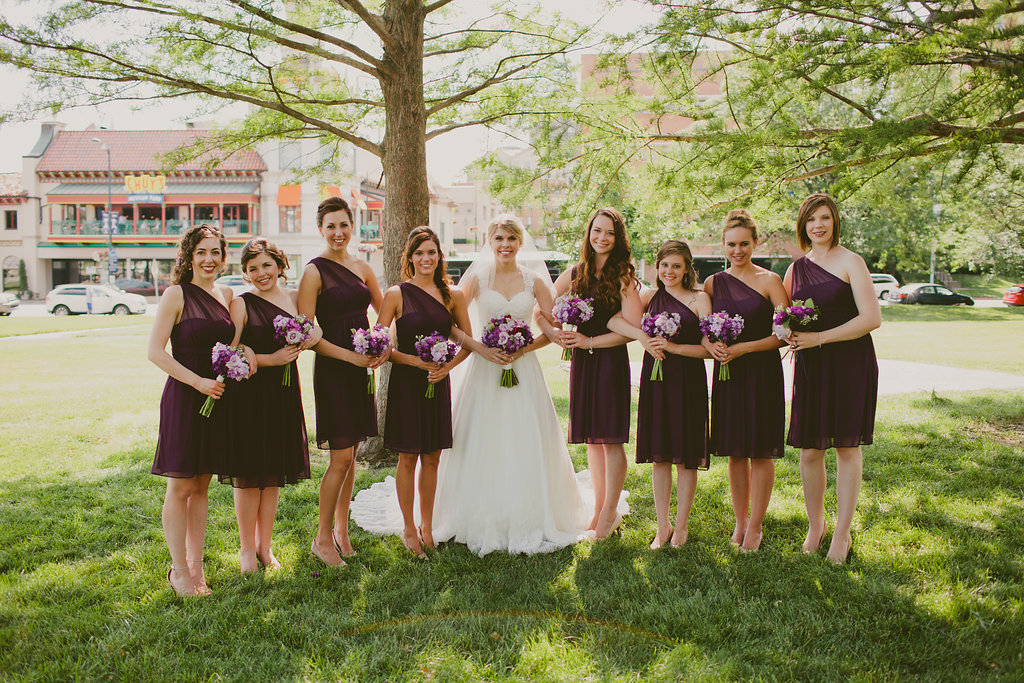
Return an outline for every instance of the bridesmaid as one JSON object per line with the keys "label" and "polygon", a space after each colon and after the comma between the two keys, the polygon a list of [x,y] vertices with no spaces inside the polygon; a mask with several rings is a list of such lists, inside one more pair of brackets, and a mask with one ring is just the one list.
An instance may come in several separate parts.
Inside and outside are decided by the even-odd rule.
{"label": "bridesmaid", "polygon": [[[703,359],[711,357],[702,345],[698,319],[711,313],[711,301],[706,293],[696,289],[697,278],[690,249],[685,242],[670,240],[663,244],[656,257],[657,289],[644,289],[639,296],[646,314],[672,313],[680,315],[680,330],[671,341],[661,337],[649,337],[640,328],[641,319],[627,320],[619,313],[608,323],[611,330],[640,341],[647,352],[644,356],[639,395],[636,456],[636,463],[653,463],[652,481],[657,520],[657,533],[650,546],[654,550],[670,543],[673,548],[685,544],[688,536],[688,519],[697,484],[697,471],[709,468],[707,448],[708,424],[707,378]],[[677,510],[674,527],[669,521],[673,464],[677,472]],[[651,377],[655,359],[662,359],[662,381],[652,381]]]}
{"label": "bridesmaid", "polygon": [[[181,236],[173,278],[174,283],[161,297],[148,345],[148,359],[169,375],[161,399],[158,443],[151,472],[168,478],[162,513],[163,530],[172,561],[167,581],[179,596],[209,594],[203,570],[203,553],[208,512],[208,488],[213,473],[219,472],[228,440],[226,406],[216,407],[208,419],[198,412],[208,396],[218,399],[224,395],[225,384],[216,380],[210,353],[216,343],[231,343],[234,331],[228,308],[233,295],[230,288],[213,284],[224,263],[227,246],[223,234],[215,227],[203,225],[191,228]],[[171,344],[171,354],[165,349],[169,340]]]}
{"label": "bridesmaid", "polygon": [[375,357],[356,353],[353,349],[351,329],[368,328],[367,307],[380,311],[382,296],[375,274],[368,263],[350,254],[347,249],[353,230],[353,215],[345,200],[332,196],[319,204],[316,223],[325,243],[325,251],[306,265],[299,284],[298,311],[312,320],[315,315],[324,337],[315,348],[314,389],[316,404],[317,444],[322,449],[330,449],[330,462],[320,485],[318,531],[311,545],[311,552],[328,566],[345,566],[341,556],[354,554],[348,534],[349,507],[354,481],[354,450],[363,439],[377,434],[375,397],[367,391],[367,368],[376,369],[387,359],[387,352]]}
{"label": "bridesmaid", "polygon": [[596,211],[588,223],[580,250],[580,262],[560,275],[555,284],[557,297],[569,292],[577,296],[594,298],[594,316],[575,331],[558,330],[546,319],[541,324],[550,339],[564,348],[574,349],[570,377],[569,443],[587,443],[588,465],[594,483],[595,511],[588,528],[594,530],[596,538],[606,538],[621,522],[617,507],[625,478],[627,466],[624,445],[628,441],[630,421],[630,377],[626,344],[630,339],[607,329],[608,320],[621,310],[627,319],[638,319],[642,309],[623,217],[617,209],[606,207]]}
{"label": "bridesmaid", "polygon": [[[778,348],[783,345],[772,332],[774,306],[789,304],[789,298],[778,275],[753,263],[751,259],[758,240],[757,225],[746,210],[736,209],[729,213],[723,226],[723,246],[730,265],[727,270],[708,278],[703,289],[711,298],[713,312],[725,311],[730,315],[741,315],[745,322],[743,330],[734,344],[712,343],[705,337],[702,343],[716,361],[713,381],[710,448],[713,455],[729,457],[729,484],[736,522],[731,542],[745,551],[758,550],[762,537],[762,525],[770,500],[774,478],[774,460],[784,456],[785,401],[782,366]],[[732,377],[725,381],[718,380],[721,363],[729,363]]]}
{"label": "bridesmaid", "polygon": [[827,483],[824,454],[832,446],[837,452],[837,518],[827,557],[836,565],[848,560],[852,547],[851,525],[859,494],[862,472],[862,445],[872,443],[877,390],[878,369],[870,332],[880,326],[881,315],[867,266],[861,257],[840,245],[840,218],[837,206],[829,194],[810,195],[799,208],[796,231],[801,248],[808,254],[792,263],[785,277],[785,286],[795,300],[813,299],[820,318],[791,336],[789,342],[796,353],[792,407],[787,443],[801,449],[801,475],[809,526],[803,546],[804,552],[815,552],[827,533],[824,517],[824,493]]}
{"label": "bridesmaid", "polygon": [[[461,349],[454,359],[442,365],[421,360],[415,349],[416,338],[436,332],[445,337],[452,335],[453,324],[463,332],[459,337],[472,336],[465,295],[462,291],[452,289],[439,239],[429,227],[421,226],[410,232],[403,254],[402,273],[406,280],[385,292],[379,324],[390,326],[394,321],[397,343],[389,356],[393,364],[389,383],[384,432],[384,446],[400,453],[395,482],[404,524],[403,543],[416,557],[427,559],[422,546],[433,548],[432,524],[440,451],[452,445],[451,391],[448,372],[468,356],[469,349]],[[421,466],[418,483],[421,521],[417,531],[413,511],[415,497],[417,460]],[[433,397],[425,398],[428,382],[435,384]]]}
{"label": "bridesmaid", "polygon": [[[229,413],[231,438],[219,481],[233,485],[234,502],[240,537],[240,567],[242,573],[255,572],[259,563],[269,568],[281,567],[271,550],[271,537],[281,486],[310,478],[307,438],[296,359],[300,351],[319,342],[320,330],[314,329],[312,338],[302,345],[283,345],[275,339],[274,319],[278,316],[294,317],[297,313],[297,291],[282,289],[278,284],[288,267],[288,259],[278,246],[259,236],[249,241],[240,253],[243,275],[255,289],[231,300],[230,311],[235,327],[234,345],[240,342],[253,349],[260,372],[248,382],[240,383],[232,395]],[[291,386],[281,385],[285,366],[291,366]]]}

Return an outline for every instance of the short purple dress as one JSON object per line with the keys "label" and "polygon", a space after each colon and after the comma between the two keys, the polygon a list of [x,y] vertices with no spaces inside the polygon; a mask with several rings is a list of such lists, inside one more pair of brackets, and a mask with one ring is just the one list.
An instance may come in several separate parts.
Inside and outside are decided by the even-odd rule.
{"label": "short purple dress", "polygon": [[[282,386],[284,366],[262,367],[248,380],[238,383],[225,407],[229,415],[230,442],[226,451],[224,468],[218,472],[220,481],[241,488],[279,487],[310,478],[310,471],[306,428],[301,398],[297,364],[293,360],[290,386]],[[240,340],[258,354],[271,354],[283,345],[274,338],[273,319],[279,315],[290,316],[288,312],[251,292],[241,294],[247,310],[247,322]]]}
{"label": "short purple dress", "polygon": [[[718,456],[756,458],[780,458],[784,456],[785,402],[783,372],[779,350],[773,349],[744,355],[729,363],[731,379],[719,380],[719,363],[715,361],[712,394],[710,451]],[[773,304],[759,293],[729,273],[721,272],[713,275],[713,312],[725,311],[744,318],[744,328],[736,342],[756,341],[772,335]]]}
{"label": "short purple dress", "polygon": [[[793,447],[818,449],[855,447],[872,443],[878,384],[878,367],[870,333],[857,339],[826,344],[818,348],[809,348],[796,353],[791,414],[787,443]],[[803,329],[818,332],[840,326],[859,314],[850,285],[805,257],[794,261],[792,273],[792,294],[794,300],[812,298],[819,311],[818,320],[811,322]]]}
{"label": "short purple dress", "polygon": [[[217,473],[222,470],[224,455],[229,439],[227,411],[224,404],[230,401],[235,386],[229,381],[224,393],[209,418],[201,416],[199,412],[206,399],[206,395],[172,377],[167,378],[161,399],[158,441],[151,473],[176,478],[188,478],[199,475]],[[182,365],[205,378],[216,379],[212,366],[212,349],[217,342],[231,344],[235,330],[227,308],[207,291],[190,283],[181,283],[183,306],[180,318],[170,333],[171,355]]]}
{"label": "short purple dress", "polygon": [[[426,371],[412,366],[393,363],[389,382],[387,410],[384,429],[384,443],[386,447],[401,453],[422,454],[452,447],[451,389],[448,376],[435,384],[433,397],[425,398],[428,383]],[[397,350],[410,355],[417,355],[415,347],[417,337],[438,333],[446,337],[451,333],[452,318],[447,308],[432,296],[412,283],[404,282],[399,284],[402,295],[402,316],[396,320],[397,338]]]}
{"label": "short purple dress", "polygon": [[[570,371],[568,443],[623,444],[629,441],[630,411],[630,376],[627,350],[625,344],[613,347],[592,349],[577,348],[573,351]],[[595,300],[594,314],[590,320],[578,326],[578,332],[589,337],[610,333],[606,323],[620,310],[620,305],[608,306]],[[583,297],[594,296],[593,292],[576,294]],[[572,276],[576,277],[574,266]]]}
{"label": "short purple dress", "polygon": [[[645,353],[643,362],[638,405],[636,463],[670,463],[690,469],[706,470],[710,465],[707,451],[708,423],[707,379],[704,360],[667,353],[662,363],[662,381],[650,380],[655,358]],[[702,339],[697,316],[685,305],[664,289],[659,289],[650,300],[646,313],[655,314],[663,312],[680,314],[681,328],[672,341],[679,344],[699,345]]]}
{"label": "short purple dress", "polygon": [[[314,391],[316,402],[317,443],[319,448],[335,450],[345,449],[356,445],[367,437],[377,435],[376,409],[374,395],[367,392],[367,369],[320,354],[314,359]],[[368,329],[367,309],[371,302],[369,287],[358,276],[345,266],[326,258],[316,257],[310,261],[319,270],[322,286],[316,304],[316,319],[323,333],[324,340],[353,351],[352,329]]]}

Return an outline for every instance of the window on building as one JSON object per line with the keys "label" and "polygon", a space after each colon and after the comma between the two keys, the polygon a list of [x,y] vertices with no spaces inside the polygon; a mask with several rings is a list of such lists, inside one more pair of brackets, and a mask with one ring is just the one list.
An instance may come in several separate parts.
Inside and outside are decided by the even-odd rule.
{"label": "window on building", "polygon": [[282,206],[280,209],[280,232],[285,233],[291,233],[300,232],[301,221],[300,216],[300,207],[296,206]]}
{"label": "window on building", "polygon": [[7,210],[5,213],[4,226],[6,230],[17,230],[18,226],[18,222],[17,219],[18,215],[16,210]]}

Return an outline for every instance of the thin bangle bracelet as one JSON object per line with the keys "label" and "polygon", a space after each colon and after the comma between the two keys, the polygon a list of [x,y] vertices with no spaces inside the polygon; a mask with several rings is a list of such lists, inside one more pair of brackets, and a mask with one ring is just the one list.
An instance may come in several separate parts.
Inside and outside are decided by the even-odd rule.
{"label": "thin bangle bracelet", "polygon": [[593,352],[593,342],[594,338],[593,337],[589,337],[589,347],[588,351],[592,356]]}

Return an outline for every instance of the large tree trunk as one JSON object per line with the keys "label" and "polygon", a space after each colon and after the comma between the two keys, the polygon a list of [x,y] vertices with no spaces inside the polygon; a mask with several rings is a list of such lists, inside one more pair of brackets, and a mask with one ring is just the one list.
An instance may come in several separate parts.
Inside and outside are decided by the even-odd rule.
{"label": "large tree trunk", "polygon": [[[385,286],[391,286],[401,280],[401,259],[406,237],[412,228],[429,223],[429,196],[426,167],[426,112],[423,94],[423,36],[425,13],[421,0],[396,0],[385,3],[383,15],[395,40],[396,48],[392,50],[386,47],[383,60],[390,74],[381,78],[386,116],[386,128],[382,145],[382,163],[386,182],[385,187],[383,238]],[[392,464],[397,456],[384,448],[382,437],[374,437],[364,442],[358,453],[359,459],[374,465]],[[388,362],[379,372],[377,404],[379,430],[383,433],[390,366]]]}

